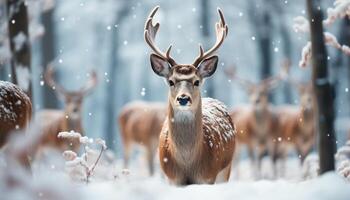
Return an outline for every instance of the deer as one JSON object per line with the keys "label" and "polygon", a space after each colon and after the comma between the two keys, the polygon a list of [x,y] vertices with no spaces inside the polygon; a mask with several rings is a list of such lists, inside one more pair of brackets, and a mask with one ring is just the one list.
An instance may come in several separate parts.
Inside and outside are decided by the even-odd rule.
{"label": "deer", "polygon": [[276,113],[279,119],[279,130],[278,132],[280,140],[276,149],[275,155],[282,160],[282,175],[284,174],[285,168],[285,159],[286,159],[288,150],[294,146],[300,159],[300,164],[304,164],[303,163],[306,157],[311,151],[314,145],[316,140],[315,117],[315,105],[313,93],[313,88],[311,83],[303,84],[292,80],[292,84],[297,87],[299,95],[299,105],[284,105],[276,107]]}
{"label": "deer", "polygon": [[214,54],[222,44],[228,33],[228,28],[225,22],[223,12],[219,8],[218,11],[220,21],[216,23],[216,42],[210,49],[204,52],[203,48],[199,44],[199,54],[192,64],[177,64],[170,54],[171,44],[165,52],[159,49],[155,43],[155,37],[160,26],[159,22],[153,25],[153,18],[160,6],[156,6],[151,12],[145,24],[144,38],[147,44],[154,51],[150,55],[150,61],[152,69],[155,74],[165,79],[169,87],[167,107],[167,115],[160,133],[159,142],[159,157],[161,168],[170,183],[176,185],[180,186],[192,184],[211,184],[228,181],[230,176],[231,167],[235,146],[235,129],[229,114],[225,105],[216,99],[208,98],[202,98],[200,89],[204,79],[209,77],[215,73],[218,62],[218,56]]}
{"label": "deer", "polygon": [[124,161],[124,168],[128,167],[130,155],[132,149],[132,145],[136,143],[141,145],[145,147],[146,151],[146,156],[148,164],[148,170],[150,175],[154,175],[154,158],[158,147],[159,139],[159,135],[161,131],[163,123],[165,119],[166,115],[166,107],[165,103],[155,102],[135,101],[127,104],[122,109],[119,115],[118,121],[119,121],[121,136],[123,145]]}
{"label": "deer", "polygon": [[[269,92],[273,89],[277,87],[280,82],[284,79],[286,70],[287,70],[284,65],[278,75],[266,78],[257,83],[242,78],[236,75],[235,67],[232,67],[225,70],[226,76],[233,80],[243,87],[249,97],[249,105],[240,105],[230,111],[230,115],[236,126],[237,132],[237,146],[238,146],[235,157],[238,158],[239,150],[243,145],[247,145],[248,155],[254,168],[255,178],[259,179],[261,176],[261,171],[262,159],[266,154],[271,156],[274,168],[274,175],[276,175],[275,163],[277,159],[274,155],[276,146],[275,144],[277,136],[278,120],[273,107],[269,102]],[[237,158],[234,163],[238,163]]]}
{"label": "deer", "polygon": [[68,91],[61,85],[55,81],[53,77],[54,69],[52,65],[49,65],[44,75],[44,78],[49,87],[53,88],[57,95],[64,99],[64,110],[56,109],[44,109],[37,112],[35,118],[36,122],[40,125],[40,129],[43,135],[42,142],[42,146],[48,146],[53,147],[59,150],[64,150],[71,149],[76,152],[79,148],[79,141],[71,140],[67,141],[67,139],[59,138],[57,133],[67,131],[74,131],[80,133],[84,136],[84,130],[82,124],[82,104],[84,99],[95,87],[97,83],[97,74],[93,71],[90,75],[89,80],[83,87],[76,91]]}
{"label": "deer", "polygon": [[[27,131],[31,120],[32,114],[32,104],[30,99],[25,92],[21,90],[18,86],[10,82],[4,81],[0,81],[0,149],[8,150],[7,147],[11,146],[9,139],[15,132],[22,133]],[[30,169],[30,163],[29,158],[27,154],[20,154],[18,158],[19,163],[27,169]]]}
{"label": "deer", "polygon": [[30,98],[16,85],[6,81],[0,81],[0,148],[5,145],[11,133],[17,130],[25,130],[28,126],[31,120],[32,112],[32,104]]}

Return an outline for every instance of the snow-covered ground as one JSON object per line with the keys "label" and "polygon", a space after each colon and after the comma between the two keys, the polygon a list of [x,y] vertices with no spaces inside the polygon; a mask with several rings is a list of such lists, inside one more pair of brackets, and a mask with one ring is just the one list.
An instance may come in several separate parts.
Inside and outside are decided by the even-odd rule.
{"label": "snow-covered ground", "polygon": [[[350,165],[349,152],[350,142],[340,149],[336,156],[339,166],[345,164],[343,169],[317,177],[317,156],[310,156],[305,161],[309,166],[301,168],[298,159],[294,157],[288,157],[286,164],[286,175],[282,178],[273,179],[271,162],[268,158],[264,159],[262,165],[262,179],[255,180],[253,170],[248,159],[242,159],[233,167],[231,180],[227,183],[212,185],[192,185],[185,187],[177,187],[169,184],[158,167],[154,176],[149,178],[142,150],[134,155],[129,169],[123,169],[123,163],[121,159],[114,156],[112,152],[106,151],[103,140],[91,140],[86,137],[81,137],[80,141],[85,150],[78,153],[69,152],[63,153],[48,149],[43,151],[32,164],[32,171],[30,174],[14,163],[10,145],[6,154],[0,150],[0,200],[35,200],[39,199],[60,200],[94,200],[125,199],[129,200],[146,199],[154,200],[159,199],[263,199],[272,200],[276,199],[321,200],[325,199],[348,200],[350,196]],[[21,137],[21,146],[35,144],[25,139]],[[89,171],[91,176],[87,178],[85,173]],[[76,138],[76,134],[66,134],[67,136],[72,135]],[[100,158],[100,152],[104,152]],[[97,165],[93,167],[97,160]],[[347,176],[347,179],[342,176]]]}
{"label": "snow-covered ground", "polygon": [[185,187],[178,187],[170,186],[159,178],[151,178],[142,180],[111,183],[98,183],[89,185],[84,189],[90,192],[91,199],[126,199],[130,200],[143,199],[193,199],[207,200],[216,199],[260,199],[279,200],[283,199],[314,200],[331,199],[344,200],[348,200],[350,195],[350,185],[337,175],[333,173],[328,173],[316,179],[302,182],[292,182],[284,180],[272,181],[263,180],[254,182],[252,181],[231,181],[225,184],[211,185],[193,185]]}
{"label": "snow-covered ground", "polygon": [[[90,183],[72,181],[67,173],[63,172],[65,167],[60,158],[59,154],[51,152],[42,156],[40,161],[33,166],[33,178],[19,169],[3,165],[0,173],[0,187],[1,199],[5,200],[50,199],[64,200],[69,199],[103,200],[122,199],[134,200],[139,199],[148,199],[152,200],[161,199],[199,199],[203,200],[210,199],[267,199],[271,200],[278,199],[318,200],[327,199],[348,200],[350,196],[350,183],[336,173],[328,173],[319,177],[307,180],[301,180],[301,171],[297,159],[291,158],[287,160],[287,172],[285,178],[275,180],[271,179],[271,166],[268,159],[264,159],[263,164],[263,172],[265,179],[256,181],[253,178],[249,160],[243,160],[239,162],[239,178],[237,178],[237,166],[233,171],[233,175],[228,183],[213,185],[193,185],[185,187],[178,187],[170,185],[161,174],[160,169],[157,169],[157,173],[152,177],[148,177],[145,161],[141,156],[136,156],[132,162],[129,170],[122,170],[122,160],[115,160],[112,164],[106,165],[105,159],[101,163],[101,165],[97,165],[95,173]],[[109,165],[109,169],[104,168]],[[112,171],[116,173],[109,173]]]}

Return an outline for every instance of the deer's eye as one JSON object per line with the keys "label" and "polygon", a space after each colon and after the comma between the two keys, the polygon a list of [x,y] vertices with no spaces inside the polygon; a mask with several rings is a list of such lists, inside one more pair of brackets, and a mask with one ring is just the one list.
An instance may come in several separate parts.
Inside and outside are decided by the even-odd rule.
{"label": "deer's eye", "polygon": [[168,82],[170,86],[174,86],[175,85],[173,81],[171,80],[168,81]]}
{"label": "deer's eye", "polygon": [[199,86],[200,82],[201,81],[197,80],[194,82],[194,86]]}

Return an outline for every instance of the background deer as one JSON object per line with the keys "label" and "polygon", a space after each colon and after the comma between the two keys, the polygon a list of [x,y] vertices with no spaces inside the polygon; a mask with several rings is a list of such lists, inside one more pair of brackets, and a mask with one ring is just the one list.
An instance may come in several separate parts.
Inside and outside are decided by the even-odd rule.
{"label": "background deer", "polygon": [[90,75],[90,79],[85,86],[80,89],[76,91],[68,91],[58,83],[56,83],[53,77],[53,73],[54,71],[52,66],[50,66],[45,73],[45,77],[46,83],[56,91],[56,93],[64,99],[64,110],[52,109],[45,109],[40,111],[36,113],[35,119],[41,125],[41,129],[44,135],[43,139],[42,144],[58,148],[59,149],[70,149],[77,150],[79,147],[79,141],[65,141],[65,139],[57,138],[58,132],[68,131],[72,130],[79,133],[84,134],[84,131],[82,125],[82,106],[83,100],[97,84],[97,75],[94,71]]}
{"label": "background deer", "polygon": [[[31,119],[32,113],[32,105],[30,100],[28,96],[17,86],[9,82],[4,81],[0,81],[0,149],[7,144],[10,146],[13,144],[8,144],[9,136],[14,132],[21,129],[23,133],[29,125]],[[30,167],[30,163],[29,159],[28,154],[22,154],[17,156],[19,163],[29,169]]]}
{"label": "background deer", "polygon": [[0,148],[5,145],[10,133],[16,130],[24,129],[28,126],[31,119],[32,111],[32,105],[30,100],[28,96],[17,86],[9,82],[0,81]]}
{"label": "background deer", "polygon": [[[267,78],[257,83],[241,78],[236,75],[235,68],[233,67],[230,69],[224,71],[226,75],[240,84],[249,95],[249,105],[238,106],[230,112],[230,116],[235,123],[237,131],[237,136],[238,146],[242,145],[246,145],[248,150],[248,154],[252,162],[252,164],[256,169],[254,170],[256,178],[260,178],[261,174],[261,166],[262,158],[267,154],[271,156],[273,162],[275,163],[276,159],[273,155],[275,146],[275,141],[277,137],[278,120],[273,110],[273,108],[269,103],[268,95],[271,90],[276,87],[278,83],[282,80],[285,70],[283,69],[279,75]],[[236,154],[238,158],[239,150]]]}
{"label": "background deer", "polygon": [[159,140],[159,135],[166,116],[166,105],[162,103],[148,102],[139,101],[130,103],[124,106],[119,116],[119,122],[120,128],[124,151],[124,167],[127,168],[128,166],[132,145],[134,143],[140,144],[146,148],[147,159],[149,172],[152,176],[154,172],[154,156],[156,152],[158,146]]}
{"label": "background deer", "polygon": [[216,25],[216,41],[214,46],[205,53],[200,45],[200,54],[195,60],[193,64],[177,64],[170,55],[171,45],[165,54],[156,46],[154,40],[159,27],[159,23],[153,25],[152,20],[159,7],[155,7],[146,22],[144,35],[147,43],[154,52],[150,56],[151,65],[154,72],[158,75],[165,78],[169,85],[168,106],[168,113],[160,135],[159,148],[159,156],[162,169],[170,181],[175,184],[181,185],[207,183],[211,184],[217,181],[228,181],[230,173],[235,144],[235,130],[230,117],[224,105],[220,102],[216,100],[208,98],[201,99],[200,88],[204,79],[212,75],[216,70],[219,56],[213,55],[221,45],[227,35],[228,29],[224,19],[223,14],[219,8],[218,11],[220,20]]}
{"label": "background deer", "polygon": [[315,143],[315,115],[313,95],[313,91],[311,83],[307,84],[301,84],[294,81],[294,85],[297,86],[299,94],[299,105],[288,105],[280,106],[276,108],[276,112],[279,119],[279,130],[278,132],[281,139],[276,149],[276,156],[282,159],[282,176],[284,173],[285,169],[285,161],[288,151],[292,144],[292,147],[295,147],[302,164],[306,157],[311,151]]}

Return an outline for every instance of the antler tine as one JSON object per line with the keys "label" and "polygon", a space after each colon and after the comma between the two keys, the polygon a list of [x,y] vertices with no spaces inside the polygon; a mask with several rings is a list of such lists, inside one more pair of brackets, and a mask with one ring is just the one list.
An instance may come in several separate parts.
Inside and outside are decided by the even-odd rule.
{"label": "antler tine", "polygon": [[56,82],[53,77],[54,72],[54,68],[52,63],[49,63],[46,70],[44,74],[44,78],[48,85],[53,89],[59,93],[63,94],[68,92],[59,84],[57,83]]}
{"label": "antler tine", "polygon": [[93,70],[90,75],[90,80],[88,80],[88,81],[84,87],[80,90],[83,95],[85,95],[91,91],[97,84],[97,75],[96,71]]}
{"label": "antler tine", "polygon": [[[269,77],[263,80],[262,79],[262,83],[266,85],[269,88],[276,86],[280,81],[287,80],[288,78],[288,73],[290,68],[290,64],[291,64],[289,59],[284,59],[282,62],[280,71],[278,75]],[[290,77],[289,80],[291,80]]]}
{"label": "antler tine", "polygon": [[234,64],[232,67],[228,68],[227,67],[224,71],[226,75],[227,76],[233,80],[237,81],[239,84],[245,88],[249,89],[249,90],[253,88],[255,85],[254,83],[250,81],[237,76],[236,72],[237,70],[236,66]]}
{"label": "antler tine", "polygon": [[172,46],[172,45],[169,46],[165,54],[155,45],[155,38],[160,26],[159,22],[154,25],[153,24],[153,18],[158,10],[160,6],[156,6],[151,12],[145,24],[144,38],[147,43],[156,54],[169,62],[170,65],[172,66],[176,65],[175,59],[171,58],[170,53]]}
{"label": "antler tine", "polygon": [[216,34],[216,41],[213,47],[204,53],[203,49],[201,45],[199,46],[200,50],[200,53],[195,60],[193,64],[194,66],[198,67],[200,63],[211,55],[218,50],[218,49],[222,44],[228,33],[228,27],[225,21],[224,16],[220,8],[218,8],[218,13],[220,20],[220,21],[215,24]]}

